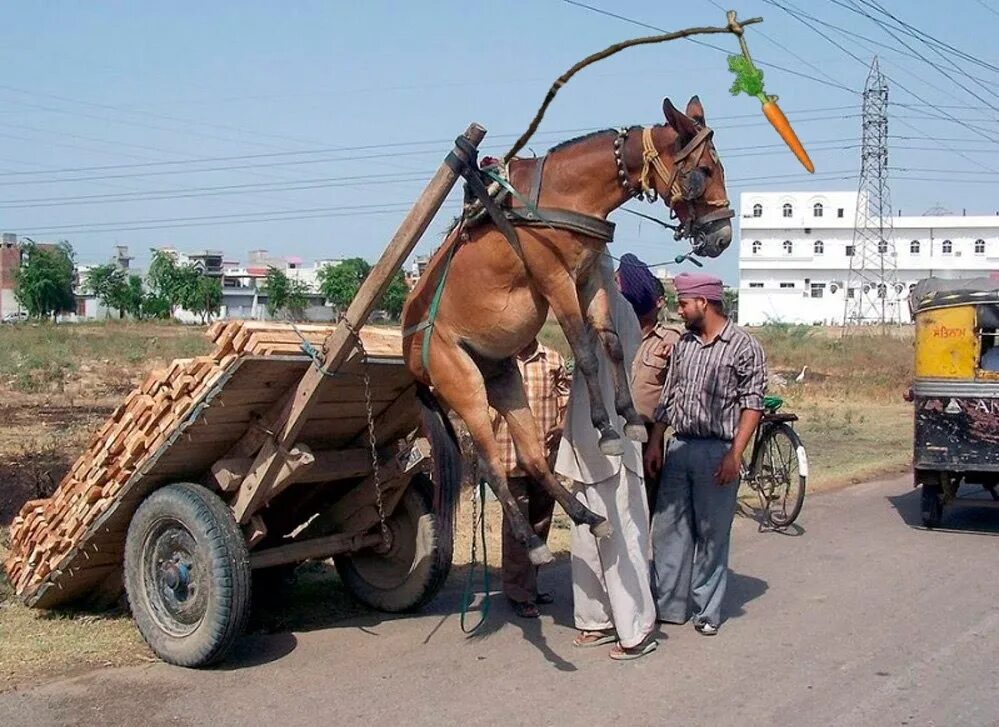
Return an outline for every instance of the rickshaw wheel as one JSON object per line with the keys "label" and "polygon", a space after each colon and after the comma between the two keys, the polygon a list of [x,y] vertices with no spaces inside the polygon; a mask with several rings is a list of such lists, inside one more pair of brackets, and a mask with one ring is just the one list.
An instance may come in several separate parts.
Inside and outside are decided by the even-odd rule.
{"label": "rickshaw wheel", "polygon": [[942,488],[940,485],[928,484],[921,485],[921,516],[923,525],[928,528],[934,528],[939,527],[942,518],[943,506],[941,497],[942,495]]}

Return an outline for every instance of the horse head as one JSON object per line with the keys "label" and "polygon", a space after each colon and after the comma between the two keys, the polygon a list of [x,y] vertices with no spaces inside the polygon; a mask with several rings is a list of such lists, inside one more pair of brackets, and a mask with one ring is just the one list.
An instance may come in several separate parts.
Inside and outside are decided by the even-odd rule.
{"label": "horse head", "polygon": [[673,151],[674,170],[670,180],[656,179],[656,186],[670,185],[668,189],[655,189],[673,211],[681,223],[681,233],[691,238],[694,254],[717,258],[732,242],[732,218],[734,214],[730,206],[725,184],[724,169],[712,141],[713,131],[707,126],[703,107],[698,97],[694,95],[688,103],[685,113],[679,111],[667,97],[663,102],[663,111],[669,126],[676,134]]}

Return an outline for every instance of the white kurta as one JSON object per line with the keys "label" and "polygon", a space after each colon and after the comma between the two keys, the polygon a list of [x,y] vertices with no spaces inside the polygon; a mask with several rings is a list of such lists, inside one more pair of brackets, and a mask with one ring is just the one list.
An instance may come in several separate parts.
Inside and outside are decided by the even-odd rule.
{"label": "white kurta", "polygon": [[[623,439],[625,455],[611,457],[599,452],[599,435],[591,423],[588,392],[582,375],[575,371],[555,471],[573,481],[574,496],[597,514],[606,518],[615,532],[610,536],[598,541],[590,532],[588,526],[573,526],[571,534],[572,566],[575,626],[582,630],[616,629],[621,645],[629,648],[638,645],[652,631],[655,621],[655,606],[651,591],[648,554],[650,550],[648,505],[644,488],[641,445],[623,437],[624,420],[613,411],[614,397],[609,358],[601,345],[598,349],[600,383],[612,422]],[[640,326],[630,304],[614,289],[611,296],[611,314],[625,353],[625,369],[630,378],[631,363],[641,340]]]}

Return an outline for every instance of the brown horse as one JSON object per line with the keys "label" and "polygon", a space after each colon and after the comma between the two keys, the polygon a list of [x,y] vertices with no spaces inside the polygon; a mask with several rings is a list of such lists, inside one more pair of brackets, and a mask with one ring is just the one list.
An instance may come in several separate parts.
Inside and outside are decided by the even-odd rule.
{"label": "brown horse", "polygon": [[[597,376],[598,338],[612,361],[616,413],[624,418],[626,437],[644,442],[647,432],[631,400],[622,347],[611,322],[608,292],[614,284],[613,267],[606,249],[614,231],[606,216],[632,197],[662,198],[678,218],[685,235],[693,239],[693,252],[715,258],[731,243],[732,233],[723,169],[715,151],[700,101],[694,96],[683,114],[664,99],[665,125],[598,132],[554,147],[544,158],[511,160],[507,175],[521,202],[513,240],[491,224],[456,228],[434,256],[403,309],[404,353],[409,369],[420,383],[433,386],[434,396],[460,416],[474,440],[488,477],[519,539],[528,546],[534,563],[550,562],[552,556],[521,515],[508,488],[490,423],[490,405],[507,421],[522,470],[551,493],[576,524],[588,524],[597,536],[608,535],[610,526],[563,489],[549,469],[513,356],[538,335],[551,308],[571,345],[577,373],[585,377],[590,397],[592,422],[600,433],[601,452],[620,456],[624,447],[603,403]],[[451,445],[442,435],[446,423],[439,410],[429,420],[435,453]],[[423,390],[422,402],[434,406],[434,399]]]}

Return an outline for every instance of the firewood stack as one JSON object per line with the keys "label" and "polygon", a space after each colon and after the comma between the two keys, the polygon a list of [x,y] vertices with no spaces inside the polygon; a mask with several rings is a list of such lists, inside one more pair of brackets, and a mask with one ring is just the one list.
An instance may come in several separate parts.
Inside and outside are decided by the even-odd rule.
{"label": "firewood stack", "polygon": [[[174,361],[166,368],[152,372],[140,387],[132,391],[91,439],[82,456],[73,465],[51,498],[27,502],[11,527],[11,549],[4,566],[18,596],[31,589],[59,567],[99,517],[111,506],[120,491],[152,454],[156,452],[202,400],[242,356],[302,355],[302,338],[319,350],[333,329],[329,326],[299,325],[296,330],[287,324],[239,321],[217,322],[206,333],[216,346],[212,355]],[[398,330],[365,329],[361,337],[368,353],[398,355],[402,344]]]}

